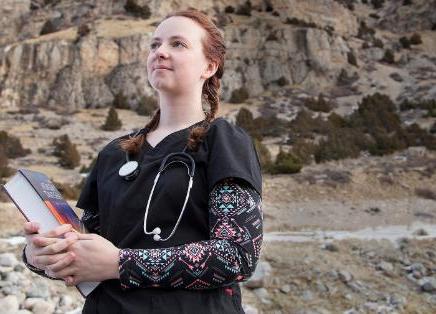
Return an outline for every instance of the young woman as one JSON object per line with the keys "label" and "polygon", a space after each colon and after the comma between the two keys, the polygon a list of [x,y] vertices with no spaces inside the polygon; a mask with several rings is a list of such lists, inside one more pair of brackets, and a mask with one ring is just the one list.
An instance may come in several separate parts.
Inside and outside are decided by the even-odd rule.
{"label": "young woman", "polygon": [[[244,130],[216,116],[219,105],[219,89],[224,67],[225,43],[220,31],[203,13],[195,10],[185,10],[168,15],[157,27],[151,42],[147,63],[148,80],[159,95],[159,108],[143,129],[113,140],[99,152],[96,163],[88,177],[77,204],[84,212],[82,219],[89,233],[73,233],[70,226],[63,225],[45,234],[39,234],[31,222],[24,225],[28,244],[23,253],[23,259],[31,270],[52,279],[65,280],[69,286],[86,281],[102,281],[87,297],[82,313],[243,313],[239,283],[247,280],[253,274],[259,258],[263,236],[263,217],[261,205],[262,182],[260,161],[251,138]],[[209,105],[209,110],[203,110],[203,101]],[[128,160],[134,167],[124,166]]]}

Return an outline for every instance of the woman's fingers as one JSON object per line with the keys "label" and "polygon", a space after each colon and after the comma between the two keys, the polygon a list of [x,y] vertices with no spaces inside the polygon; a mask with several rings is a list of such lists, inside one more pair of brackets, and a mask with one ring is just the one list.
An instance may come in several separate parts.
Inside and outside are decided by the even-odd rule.
{"label": "woman's fingers", "polygon": [[58,272],[70,265],[74,260],[74,253],[68,252],[67,253],[59,254],[59,259],[56,263],[48,265],[47,268],[49,271],[54,272]]}
{"label": "woman's fingers", "polygon": [[72,226],[69,224],[63,224],[45,233],[41,234],[41,236],[49,238],[58,238],[65,234],[66,233],[72,230]]}
{"label": "woman's fingers", "polygon": [[68,266],[58,271],[51,271],[51,273],[55,276],[53,277],[59,278],[63,278],[67,277],[72,276],[77,272],[76,268],[72,266]]}
{"label": "woman's fingers", "polygon": [[41,265],[48,265],[56,263],[60,259],[62,254],[66,251],[69,246],[77,241],[77,236],[75,239],[71,236],[66,239],[59,240],[55,243],[39,249],[35,250],[34,255],[34,262],[35,262]]}
{"label": "woman's fingers", "polygon": [[26,235],[29,235],[38,233],[39,227],[39,223],[30,221],[29,222],[25,222],[23,228]]}

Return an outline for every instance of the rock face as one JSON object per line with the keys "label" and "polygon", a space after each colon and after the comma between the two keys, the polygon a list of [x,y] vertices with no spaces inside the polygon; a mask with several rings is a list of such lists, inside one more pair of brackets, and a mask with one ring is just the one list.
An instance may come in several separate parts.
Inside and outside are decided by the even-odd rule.
{"label": "rock face", "polygon": [[[335,97],[373,93],[375,87],[400,100],[415,96],[436,95],[434,85],[436,58],[432,57],[436,42],[429,33],[425,38],[422,51],[402,51],[398,41],[398,33],[419,30],[430,30],[436,22],[435,1],[413,1],[413,5],[405,6],[398,1],[386,0],[382,9],[375,10],[371,5],[355,1],[356,9],[350,10],[336,0],[252,0],[250,16],[241,14],[245,1],[199,1],[187,0],[157,1],[136,0],[137,5],[150,8],[151,17],[146,19],[136,17],[126,9],[124,1],[24,1],[5,0],[0,11],[0,23],[2,35],[0,39],[0,106],[8,108],[25,108],[44,107],[63,112],[73,112],[78,109],[106,107],[112,104],[115,96],[122,92],[131,108],[135,108],[143,96],[150,96],[156,92],[148,85],[146,63],[150,38],[158,22],[169,13],[182,8],[195,7],[207,13],[223,31],[227,48],[224,76],[222,82],[221,99],[228,102],[234,90],[245,88],[251,98],[266,92],[277,90],[284,86],[301,88],[311,94],[330,92]],[[396,55],[398,71],[394,71],[381,62],[387,48],[392,49]],[[359,33],[362,21],[375,30],[375,37],[380,40],[377,47],[367,37]],[[356,78],[354,86],[336,86],[344,69],[349,77]],[[89,28],[89,32],[78,31],[85,25]],[[369,46],[362,50],[363,43]]]}
{"label": "rock face", "polygon": [[[45,107],[68,112],[81,108],[105,107],[112,103],[114,96],[121,91],[129,96],[129,106],[135,106],[141,96],[154,94],[147,81],[146,61],[149,40],[154,27],[149,25],[156,20],[138,20],[128,16],[121,19],[116,14],[126,14],[123,5],[102,1],[95,5],[87,2],[75,3],[71,1],[63,1],[52,6],[44,6],[31,10],[28,2],[22,1],[19,6],[10,4],[3,7],[3,24],[28,17],[28,22],[21,21],[23,31],[18,35],[14,28],[5,28],[10,36],[2,37],[0,57],[1,106],[12,108]],[[346,61],[346,55],[349,49],[342,36],[350,36],[357,32],[356,17],[335,1],[326,0],[322,1],[273,1],[272,5],[281,15],[275,16],[263,11],[263,1],[253,2],[252,17],[243,17],[232,13],[227,20],[233,21],[224,26],[227,47],[226,68],[222,86],[222,99],[229,100],[233,90],[245,86],[251,96],[259,95],[281,78],[286,78],[291,84],[301,84],[309,89],[318,87],[321,82],[327,83],[331,76],[335,76]],[[148,5],[158,21],[168,12],[181,7],[188,7],[192,1],[171,1],[165,2],[151,1]],[[223,14],[224,7],[233,3],[225,1],[212,8],[212,2],[203,3],[203,9],[213,17]],[[288,24],[285,19],[291,16],[310,23],[316,21],[319,28],[311,28]],[[40,36],[36,30],[41,30],[43,23],[56,18],[58,22],[54,23],[55,32]],[[82,37],[78,36],[78,25],[88,23],[92,32]],[[331,35],[324,29],[328,25],[336,31]],[[146,1],[137,1],[138,5],[146,5]],[[18,36],[18,41],[13,42],[14,35]]]}

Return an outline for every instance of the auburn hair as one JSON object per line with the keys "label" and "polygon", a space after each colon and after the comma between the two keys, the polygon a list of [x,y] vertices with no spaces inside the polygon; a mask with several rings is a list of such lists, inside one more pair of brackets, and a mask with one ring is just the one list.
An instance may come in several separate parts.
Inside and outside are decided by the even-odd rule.
{"label": "auburn hair", "polygon": [[[202,97],[209,106],[210,110],[205,112],[206,117],[204,122],[191,129],[188,139],[187,146],[191,151],[197,151],[199,144],[203,139],[206,134],[211,122],[214,120],[219,107],[220,85],[220,79],[222,78],[224,70],[224,60],[226,48],[224,38],[217,26],[202,12],[192,8],[188,9],[174,12],[167,15],[161,22],[173,16],[181,16],[189,18],[198,23],[206,32],[206,36],[202,40],[203,52],[208,61],[214,62],[218,65],[217,70],[214,75],[205,81],[202,90]],[[145,132],[140,132],[137,136],[128,138],[120,141],[120,145],[121,149],[130,153],[138,153],[144,142],[146,133],[153,130],[158,126],[160,118],[160,108],[158,108],[153,115],[151,119],[144,127]]]}

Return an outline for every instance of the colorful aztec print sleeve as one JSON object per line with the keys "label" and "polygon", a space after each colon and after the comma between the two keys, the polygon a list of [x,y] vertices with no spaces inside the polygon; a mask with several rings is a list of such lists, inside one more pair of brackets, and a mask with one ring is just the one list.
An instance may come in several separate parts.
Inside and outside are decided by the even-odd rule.
{"label": "colorful aztec print sleeve", "polygon": [[229,285],[234,283],[247,281],[254,271],[259,258],[263,236],[263,218],[261,197],[251,185],[243,180],[235,178],[227,178],[218,182],[211,191],[209,199],[209,210],[210,240],[199,241],[169,248],[149,249],[120,249],[120,255],[119,266],[121,289],[126,290],[134,288],[149,287],[196,289],[210,289]]}

